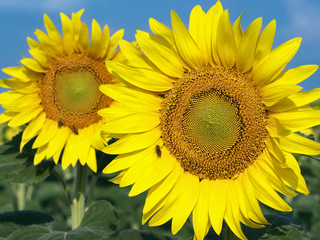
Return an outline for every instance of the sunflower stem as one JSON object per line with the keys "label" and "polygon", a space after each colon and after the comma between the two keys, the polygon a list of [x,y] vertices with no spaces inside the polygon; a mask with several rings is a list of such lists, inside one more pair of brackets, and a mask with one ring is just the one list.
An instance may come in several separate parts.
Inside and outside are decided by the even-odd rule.
{"label": "sunflower stem", "polygon": [[77,165],[77,170],[75,182],[75,190],[71,208],[72,216],[72,229],[76,229],[80,224],[84,215],[85,197],[85,190],[87,178],[87,166],[82,166],[79,162]]}
{"label": "sunflower stem", "polygon": [[69,203],[71,205],[73,201],[72,197],[70,193],[69,189],[66,184],[64,180],[61,176],[57,171],[54,170],[52,171],[53,173],[61,184],[64,189],[66,195]]}
{"label": "sunflower stem", "polygon": [[88,195],[86,208],[87,206],[87,209],[90,205],[92,200],[94,190],[97,180],[100,175],[101,174],[96,175],[95,173],[92,178],[89,191]]}
{"label": "sunflower stem", "polygon": [[22,211],[20,210],[24,210],[26,201],[26,184],[22,183],[18,183],[17,186],[16,196],[17,200],[17,210]]}

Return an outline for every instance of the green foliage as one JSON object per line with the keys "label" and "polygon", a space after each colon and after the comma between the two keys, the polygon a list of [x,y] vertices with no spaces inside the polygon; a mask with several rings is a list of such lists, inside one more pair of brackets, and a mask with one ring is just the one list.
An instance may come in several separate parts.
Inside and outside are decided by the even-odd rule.
{"label": "green foliage", "polygon": [[301,240],[303,239],[300,231],[295,228],[294,227],[289,225],[285,225],[285,226],[278,227],[273,229],[269,231],[260,238],[258,239],[261,240]]}
{"label": "green foliage", "polygon": [[0,146],[0,182],[13,183],[11,182],[20,183],[26,183],[28,184],[40,182],[42,181],[50,175],[50,172],[54,166],[54,163],[51,161],[44,161],[40,164],[36,166],[33,165],[34,152],[31,148],[31,143],[27,145],[20,154],[19,149],[21,138],[21,134],[17,135],[19,136],[14,137],[11,141]]}

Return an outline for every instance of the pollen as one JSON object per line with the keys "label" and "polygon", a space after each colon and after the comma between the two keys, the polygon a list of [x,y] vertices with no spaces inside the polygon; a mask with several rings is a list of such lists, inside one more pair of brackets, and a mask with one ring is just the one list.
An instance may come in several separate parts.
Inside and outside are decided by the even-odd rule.
{"label": "pollen", "polygon": [[222,67],[209,67],[198,70],[193,70],[184,74],[182,78],[175,83],[173,89],[166,94],[162,103],[161,112],[161,127],[164,144],[180,163],[183,168],[201,179],[205,178],[210,180],[223,179],[234,179],[254,162],[262,152],[265,146],[267,117],[267,113],[263,104],[260,91],[252,85],[252,80],[245,74],[239,72],[235,69],[226,69]]}
{"label": "pollen", "polygon": [[103,108],[109,107],[112,100],[99,91],[99,86],[102,84],[107,84],[112,82],[112,76],[107,70],[103,62],[89,58],[88,56],[81,54],[75,54],[53,60],[50,65],[48,71],[45,76],[39,84],[40,88],[40,93],[41,103],[48,118],[57,121],[58,127],[65,126],[69,127],[72,131],[84,128],[92,124],[99,122],[101,118],[97,113],[97,111]]}

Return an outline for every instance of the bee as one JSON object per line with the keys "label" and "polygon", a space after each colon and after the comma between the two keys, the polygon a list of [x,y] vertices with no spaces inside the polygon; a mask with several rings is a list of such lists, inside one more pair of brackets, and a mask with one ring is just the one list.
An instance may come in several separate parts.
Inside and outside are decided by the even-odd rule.
{"label": "bee", "polygon": [[61,117],[58,122],[58,126],[60,129],[63,125],[63,119]]}
{"label": "bee", "polygon": [[156,152],[158,157],[160,158],[161,156],[161,150],[159,145],[156,145]]}
{"label": "bee", "polygon": [[76,135],[80,134],[78,132],[78,130],[74,124],[72,124],[72,130]]}

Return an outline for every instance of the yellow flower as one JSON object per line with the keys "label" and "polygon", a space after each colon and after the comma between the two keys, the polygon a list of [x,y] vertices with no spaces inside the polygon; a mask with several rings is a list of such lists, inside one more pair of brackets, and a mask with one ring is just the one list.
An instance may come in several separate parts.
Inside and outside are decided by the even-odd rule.
{"label": "yellow flower", "polygon": [[154,19],[150,19],[150,26],[154,35],[138,31],[135,37],[143,54],[136,47],[122,40],[119,44],[121,50],[128,60],[128,64],[107,61],[108,70],[124,82],[127,86],[104,85],[99,88],[118,103],[107,109],[98,112],[109,121],[101,128],[120,140],[102,150],[110,154],[120,154],[103,170],[107,174],[122,171],[113,181],[123,187],[134,184],[128,196],[134,196],[149,189],[143,212],[143,223],[149,221],[149,226],[158,226],[172,219],[172,234],[178,233],[191,213],[196,239],[203,239],[211,226],[220,235],[223,219],[239,238],[246,239],[241,229],[240,222],[250,227],[261,228],[268,223],[260,209],[259,202],[280,211],[291,211],[290,207],[277,193],[293,197],[299,192],[306,195],[309,193],[299,167],[292,153],[315,155],[320,153],[320,144],[302,137],[294,132],[320,124],[320,112],[306,105],[319,97],[320,89],[301,92],[301,87],[296,85],[314,73],[318,67],[313,65],[299,67],[283,71],[286,65],[296,53],[300,45],[301,38],[293,39],[271,50],[276,26],[275,21],[271,21],[261,33],[262,18],[255,19],[243,33],[240,23],[241,15],[231,26],[228,10],[224,11],[219,0],[206,14],[199,5],[192,9],[188,30],[175,12],[171,11],[172,30]]}
{"label": "yellow flower", "polygon": [[71,164],[75,166],[78,160],[82,165],[87,164],[93,171],[97,171],[95,149],[101,150],[105,145],[105,141],[100,135],[100,128],[104,122],[97,112],[98,110],[109,106],[112,100],[104,95],[99,90],[100,85],[114,82],[114,78],[107,70],[105,66],[105,60],[113,61],[121,56],[115,50],[123,34],[123,30],[119,30],[110,38],[109,28],[106,24],[102,32],[96,20],[92,21],[91,41],[89,41],[89,31],[87,25],[80,20],[83,10],[73,14],[71,19],[61,12],[62,29],[63,37],[57,30],[55,26],[48,16],[44,14],[44,24],[48,34],[38,30],[34,31],[39,41],[27,38],[30,49],[29,52],[32,58],[23,58],[21,62],[23,66],[3,68],[3,72],[13,77],[1,81],[1,86],[13,89],[0,95],[0,102],[6,110],[0,117],[0,123],[8,121],[8,126],[14,127],[29,123],[23,132],[20,149],[24,147],[27,142],[36,137],[32,147],[37,150],[34,160],[34,164],[41,162],[44,158],[48,159],[52,157],[57,164],[62,157],[62,164],[63,170]]}

